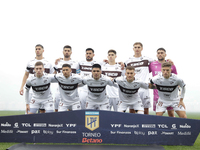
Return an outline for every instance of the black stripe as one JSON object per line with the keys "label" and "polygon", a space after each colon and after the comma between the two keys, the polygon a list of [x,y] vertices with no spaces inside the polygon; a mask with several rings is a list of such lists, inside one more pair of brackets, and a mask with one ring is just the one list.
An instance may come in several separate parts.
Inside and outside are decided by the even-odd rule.
{"label": "black stripe", "polygon": [[123,87],[119,85],[119,87],[121,91],[122,92],[126,94],[134,94],[138,92],[139,88],[135,89],[128,89]]}
{"label": "black stripe", "polygon": [[31,86],[30,86],[26,84],[26,88],[30,89]]}
{"label": "black stripe", "polygon": [[69,91],[75,90],[78,86],[78,83],[74,84],[64,84],[59,82],[59,86],[64,90]]}
{"label": "black stripe", "polygon": [[174,91],[177,87],[179,85],[171,86],[164,86],[158,85],[156,84],[157,89],[162,92],[166,92],[170,93]]}
{"label": "black stripe", "polygon": [[47,84],[38,86],[32,86],[32,89],[36,92],[42,92],[48,90],[50,86],[50,83]]}

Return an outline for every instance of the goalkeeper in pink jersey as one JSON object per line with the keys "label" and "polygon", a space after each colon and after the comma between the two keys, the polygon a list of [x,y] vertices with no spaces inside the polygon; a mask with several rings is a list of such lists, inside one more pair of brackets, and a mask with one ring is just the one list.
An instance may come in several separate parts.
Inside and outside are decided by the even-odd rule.
{"label": "goalkeeper in pink jersey", "polygon": [[[159,74],[160,72],[161,74],[161,71],[162,63],[166,62],[165,58],[167,54],[166,55],[166,50],[163,48],[159,48],[157,51],[157,56],[158,60],[153,62],[149,65],[149,70],[150,74],[152,71],[152,75],[155,76]],[[153,96],[154,94],[153,105],[153,110],[156,111],[156,105],[158,101],[159,97],[158,94],[158,90],[156,89],[154,89]],[[172,107],[167,107],[168,114],[170,117],[174,117],[174,111]],[[171,70],[172,68],[172,73],[177,74],[177,71],[175,65],[172,65]]]}

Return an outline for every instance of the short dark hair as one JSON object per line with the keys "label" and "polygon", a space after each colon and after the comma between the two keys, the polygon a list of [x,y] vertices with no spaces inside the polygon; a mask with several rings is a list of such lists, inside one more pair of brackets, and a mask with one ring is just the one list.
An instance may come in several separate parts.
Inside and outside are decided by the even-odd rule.
{"label": "short dark hair", "polygon": [[135,45],[141,45],[139,46],[143,47],[143,44],[140,42],[136,42],[132,45],[134,46]]}
{"label": "short dark hair", "polygon": [[134,70],[135,72],[135,68],[132,66],[128,66],[127,65],[126,70]]}
{"label": "short dark hair", "polygon": [[101,71],[101,65],[97,64],[95,64],[92,66],[92,70],[94,68],[99,68]]}
{"label": "short dark hair", "polygon": [[44,68],[44,64],[40,61],[39,61],[35,63],[35,67],[38,66],[42,65]]}
{"label": "short dark hair", "polygon": [[164,62],[162,65],[162,69],[163,67],[167,67],[171,68],[171,66],[172,66],[170,62]]}
{"label": "short dark hair", "polygon": [[63,64],[62,67],[63,69],[63,67],[67,67],[71,68],[71,65],[67,64]]}
{"label": "short dark hair", "polygon": [[70,48],[70,50],[72,50],[71,46],[67,45],[66,44],[63,48],[63,50],[66,48]]}
{"label": "short dark hair", "polygon": [[94,50],[92,48],[88,48],[87,47],[86,52],[91,50],[94,54]]}
{"label": "short dark hair", "polygon": [[40,44],[38,44],[34,47],[41,47],[43,49],[45,48]]}
{"label": "short dark hair", "polygon": [[158,50],[156,51],[163,50],[165,52],[167,51],[163,48],[158,48]]}
{"label": "short dark hair", "polygon": [[111,51],[112,52],[116,55],[117,52],[115,50],[111,49],[108,51],[108,55]]}

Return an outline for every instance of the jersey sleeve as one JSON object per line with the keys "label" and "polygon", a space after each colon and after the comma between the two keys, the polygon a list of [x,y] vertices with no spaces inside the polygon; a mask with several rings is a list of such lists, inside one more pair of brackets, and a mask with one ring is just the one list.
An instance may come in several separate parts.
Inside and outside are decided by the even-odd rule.
{"label": "jersey sleeve", "polygon": [[28,78],[26,83],[25,88],[26,89],[25,92],[25,100],[26,104],[29,104],[29,91],[31,87],[31,84],[29,79],[31,78]]}
{"label": "jersey sleeve", "polygon": [[140,82],[141,86],[141,88],[148,89],[148,85],[149,87],[148,83],[142,82]]}
{"label": "jersey sleeve", "polygon": [[58,65],[56,65],[55,64],[54,69],[57,73],[59,72],[58,67]]}
{"label": "jersey sleeve", "polygon": [[155,59],[149,58],[148,59],[149,63],[152,63],[154,60]]}
{"label": "jersey sleeve", "polygon": [[81,76],[81,75],[74,74],[74,75],[77,79],[78,84],[79,83],[82,83],[83,79]]}
{"label": "jersey sleeve", "polygon": [[26,67],[25,71],[28,72],[30,72],[30,68],[31,69],[29,64],[31,63],[29,61],[26,66]]}
{"label": "jersey sleeve", "polygon": [[151,67],[152,69],[152,61],[149,66],[149,73],[153,72],[152,71]]}
{"label": "jersey sleeve", "polygon": [[150,80],[151,85],[152,84],[156,84],[157,75],[155,76],[151,79]]}
{"label": "jersey sleeve", "polygon": [[50,74],[53,74],[54,72],[55,71],[53,66],[52,65],[51,63],[50,65]]}
{"label": "jersey sleeve", "polygon": [[52,83],[58,82],[55,77],[57,75],[53,74],[49,74],[48,76],[50,79]]}
{"label": "jersey sleeve", "polygon": [[178,84],[181,88],[185,87],[185,84],[183,80],[179,78],[178,83]]}

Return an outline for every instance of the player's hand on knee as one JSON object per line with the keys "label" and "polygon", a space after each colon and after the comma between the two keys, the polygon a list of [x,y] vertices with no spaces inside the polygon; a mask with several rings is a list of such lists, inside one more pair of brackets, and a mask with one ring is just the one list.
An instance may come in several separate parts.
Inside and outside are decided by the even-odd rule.
{"label": "player's hand on knee", "polygon": [[26,111],[27,115],[30,110],[30,105],[28,104],[26,104]]}
{"label": "player's hand on knee", "polygon": [[183,109],[186,109],[185,105],[182,98],[181,97],[178,107],[181,105],[185,108]]}

